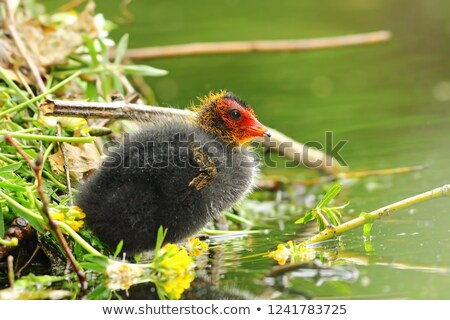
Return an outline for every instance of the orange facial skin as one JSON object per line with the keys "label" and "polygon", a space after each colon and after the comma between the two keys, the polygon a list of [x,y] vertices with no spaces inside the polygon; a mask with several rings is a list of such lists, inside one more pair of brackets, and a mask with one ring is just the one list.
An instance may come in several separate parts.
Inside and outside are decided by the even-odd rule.
{"label": "orange facial skin", "polygon": [[202,105],[193,109],[199,114],[198,118],[199,124],[202,128],[217,135],[225,141],[236,144],[241,145],[251,140],[256,137],[270,136],[267,129],[258,121],[254,113],[253,109],[239,98],[228,92],[222,91],[218,93],[213,93],[206,97],[200,100]]}

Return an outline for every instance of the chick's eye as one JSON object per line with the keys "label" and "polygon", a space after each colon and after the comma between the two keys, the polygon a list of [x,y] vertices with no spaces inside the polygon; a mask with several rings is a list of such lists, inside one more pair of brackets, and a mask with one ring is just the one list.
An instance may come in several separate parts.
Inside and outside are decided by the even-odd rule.
{"label": "chick's eye", "polygon": [[231,110],[229,113],[232,119],[237,120],[241,117],[241,113],[239,111],[235,110]]}

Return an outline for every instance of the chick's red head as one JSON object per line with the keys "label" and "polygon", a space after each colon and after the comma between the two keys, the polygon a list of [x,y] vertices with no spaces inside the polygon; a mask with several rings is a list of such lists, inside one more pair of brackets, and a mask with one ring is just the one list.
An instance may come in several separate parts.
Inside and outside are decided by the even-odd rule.
{"label": "chick's red head", "polygon": [[252,108],[240,98],[229,92],[224,91],[217,93],[212,93],[205,98],[200,99],[201,105],[197,110],[199,117],[199,125],[204,129],[217,135],[225,141],[239,144],[243,144],[257,137],[270,136],[266,127],[258,121]]}

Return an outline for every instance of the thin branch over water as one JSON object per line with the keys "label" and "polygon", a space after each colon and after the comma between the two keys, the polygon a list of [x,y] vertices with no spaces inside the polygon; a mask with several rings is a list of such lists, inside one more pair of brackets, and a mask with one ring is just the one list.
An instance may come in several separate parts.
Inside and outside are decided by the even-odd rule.
{"label": "thin branch over water", "polygon": [[125,58],[140,59],[157,59],[201,55],[226,54],[265,52],[297,52],[346,47],[351,46],[375,44],[388,41],[391,37],[391,32],[383,30],[374,32],[341,36],[306,39],[282,40],[267,40],[245,41],[219,42],[182,44],[157,47],[152,47],[133,49],[128,49],[124,56]]}

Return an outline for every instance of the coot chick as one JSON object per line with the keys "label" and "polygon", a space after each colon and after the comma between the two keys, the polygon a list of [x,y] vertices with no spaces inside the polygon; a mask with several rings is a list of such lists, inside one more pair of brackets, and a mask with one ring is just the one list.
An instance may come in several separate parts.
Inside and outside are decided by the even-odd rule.
{"label": "coot chick", "polygon": [[257,171],[259,159],[250,149],[247,142],[256,137],[269,136],[265,127],[257,120],[251,107],[232,93],[222,91],[200,99],[201,104],[193,109],[195,113],[194,117],[178,116],[156,117],[132,134],[125,134],[124,141],[118,146],[108,148],[107,156],[95,174],[82,186],[76,202],[85,211],[87,226],[105,243],[113,249],[123,239],[125,252],[131,253],[154,249],[158,227],[162,226],[169,229],[164,242],[178,242],[198,232],[207,222],[243,198],[251,191]]}

